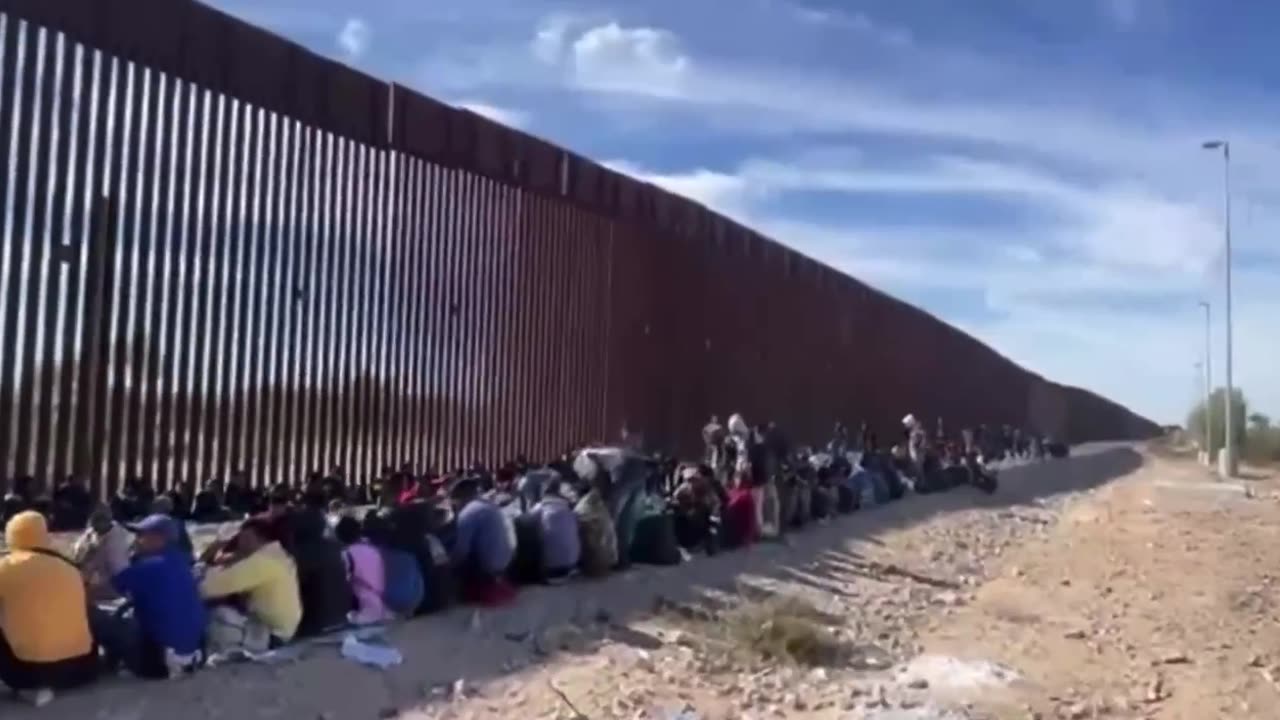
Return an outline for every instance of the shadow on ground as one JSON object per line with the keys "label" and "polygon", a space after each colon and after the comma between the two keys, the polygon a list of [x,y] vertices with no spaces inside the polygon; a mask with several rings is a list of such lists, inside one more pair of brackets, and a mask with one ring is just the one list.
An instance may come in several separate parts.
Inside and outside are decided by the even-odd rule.
{"label": "shadow on ground", "polygon": [[[965,487],[941,495],[909,496],[901,502],[862,511],[791,535],[789,545],[763,544],[746,551],[705,557],[671,568],[640,567],[597,581],[523,590],[515,606],[481,612],[466,607],[392,628],[388,639],[405,654],[405,663],[388,671],[369,670],[342,658],[330,647],[309,647],[301,661],[278,666],[248,665],[208,670],[189,680],[149,684],[114,679],[90,690],[60,697],[53,707],[58,716],[110,720],[264,718],[337,720],[384,717],[430,704],[461,678],[473,686],[547,659],[559,650],[545,640],[547,628],[575,627],[589,630],[607,627],[611,639],[651,650],[658,640],[625,627],[628,622],[653,612],[658,605],[681,607],[704,603],[717,592],[742,593],[746,588],[738,579],[745,575],[806,583],[829,592],[843,592],[837,578],[910,572],[870,562],[847,547],[850,542],[875,542],[876,534],[923,521],[939,514],[975,508],[999,509],[1029,504],[1057,495],[1093,489],[1138,469],[1143,456],[1130,445],[1101,444],[1076,449],[1070,459],[1005,469],[998,494],[987,496]],[[17,706],[4,706],[3,715],[14,720],[48,716]],[[952,587],[950,582],[916,571],[911,580],[940,588]]]}

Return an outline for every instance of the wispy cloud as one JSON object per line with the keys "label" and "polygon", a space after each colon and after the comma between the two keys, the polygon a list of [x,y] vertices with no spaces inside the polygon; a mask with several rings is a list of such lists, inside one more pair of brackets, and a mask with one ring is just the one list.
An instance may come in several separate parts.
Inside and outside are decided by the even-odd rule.
{"label": "wispy cloud", "polygon": [[477,100],[462,100],[454,103],[457,107],[463,108],[512,128],[520,129],[527,127],[531,116],[525,111],[513,108],[500,106]]}
{"label": "wispy cloud", "polygon": [[864,12],[846,12],[838,9],[822,8],[800,5],[794,8],[795,15],[802,23],[823,28],[845,31],[851,31],[863,37],[869,37],[890,47],[905,47],[913,44],[913,34],[909,28],[888,25],[875,20]]}
{"label": "wispy cloud", "polygon": [[353,17],[346,20],[337,36],[337,44],[345,56],[350,59],[358,59],[366,53],[372,38],[371,28],[365,20],[357,17]]}

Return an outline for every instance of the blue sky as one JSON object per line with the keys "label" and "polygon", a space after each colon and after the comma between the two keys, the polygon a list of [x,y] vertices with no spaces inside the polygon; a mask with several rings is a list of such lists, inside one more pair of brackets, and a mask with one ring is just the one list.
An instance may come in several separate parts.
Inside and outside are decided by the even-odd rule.
{"label": "blue sky", "polygon": [[[1272,47],[1280,6],[1265,0],[1234,0],[1229,13],[1203,0],[844,0],[630,0],[623,2],[372,0],[218,0],[221,7],[359,67],[507,122],[709,204],[820,260],[914,302],[1049,378],[1094,389],[1160,421],[1179,421],[1199,390],[1193,365],[1202,353],[1200,299],[1213,301],[1216,322],[1222,311],[1222,158],[1199,148],[1202,140],[1224,136],[1232,141],[1236,259],[1236,379],[1259,411],[1280,415],[1280,99],[1280,68]],[[1215,322],[1213,367],[1219,383],[1224,365],[1222,323]]]}

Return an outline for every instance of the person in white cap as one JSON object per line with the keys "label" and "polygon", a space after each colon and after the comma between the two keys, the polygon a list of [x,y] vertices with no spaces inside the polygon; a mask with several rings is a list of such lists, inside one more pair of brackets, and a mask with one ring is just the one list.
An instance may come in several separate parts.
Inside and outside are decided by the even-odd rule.
{"label": "person in white cap", "polygon": [[903,423],[907,436],[907,446],[908,456],[914,466],[915,475],[918,479],[923,469],[923,464],[927,443],[927,435],[921,423],[918,422],[913,414],[908,414],[903,419]]}

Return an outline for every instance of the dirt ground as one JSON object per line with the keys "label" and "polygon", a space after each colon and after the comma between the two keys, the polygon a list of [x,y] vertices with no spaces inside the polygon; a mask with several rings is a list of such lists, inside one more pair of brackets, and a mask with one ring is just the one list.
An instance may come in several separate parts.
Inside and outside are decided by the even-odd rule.
{"label": "dirt ground", "polygon": [[[0,717],[20,719],[49,716],[106,720],[253,718],[315,719],[426,718],[870,718],[876,720],[970,720],[980,718],[1274,718],[1280,703],[1279,590],[1265,557],[1280,535],[1280,485],[1270,476],[1219,484],[1188,460],[1119,446],[1093,446],[1064,461],[1007,470],[999,494],[989,497],[964,489],[866,511],[790,536],[789,541],[666,568],[642,568],[599,582],[525,591],[513,608],[481,612],[465,609],[394,628],[387,640],[404,654],[404,664],[384,671],[359,666],[322,644],[285,663],[226,666],[183,680],[147,685],[122,680],[63,697],[41,711],[0,703]],[[840,652],[814,666],[762,658],[727,631],[735,612],[785,606],[779,616],[761,615],[764,635],[783,625],[786,612],[802,613]]]}

